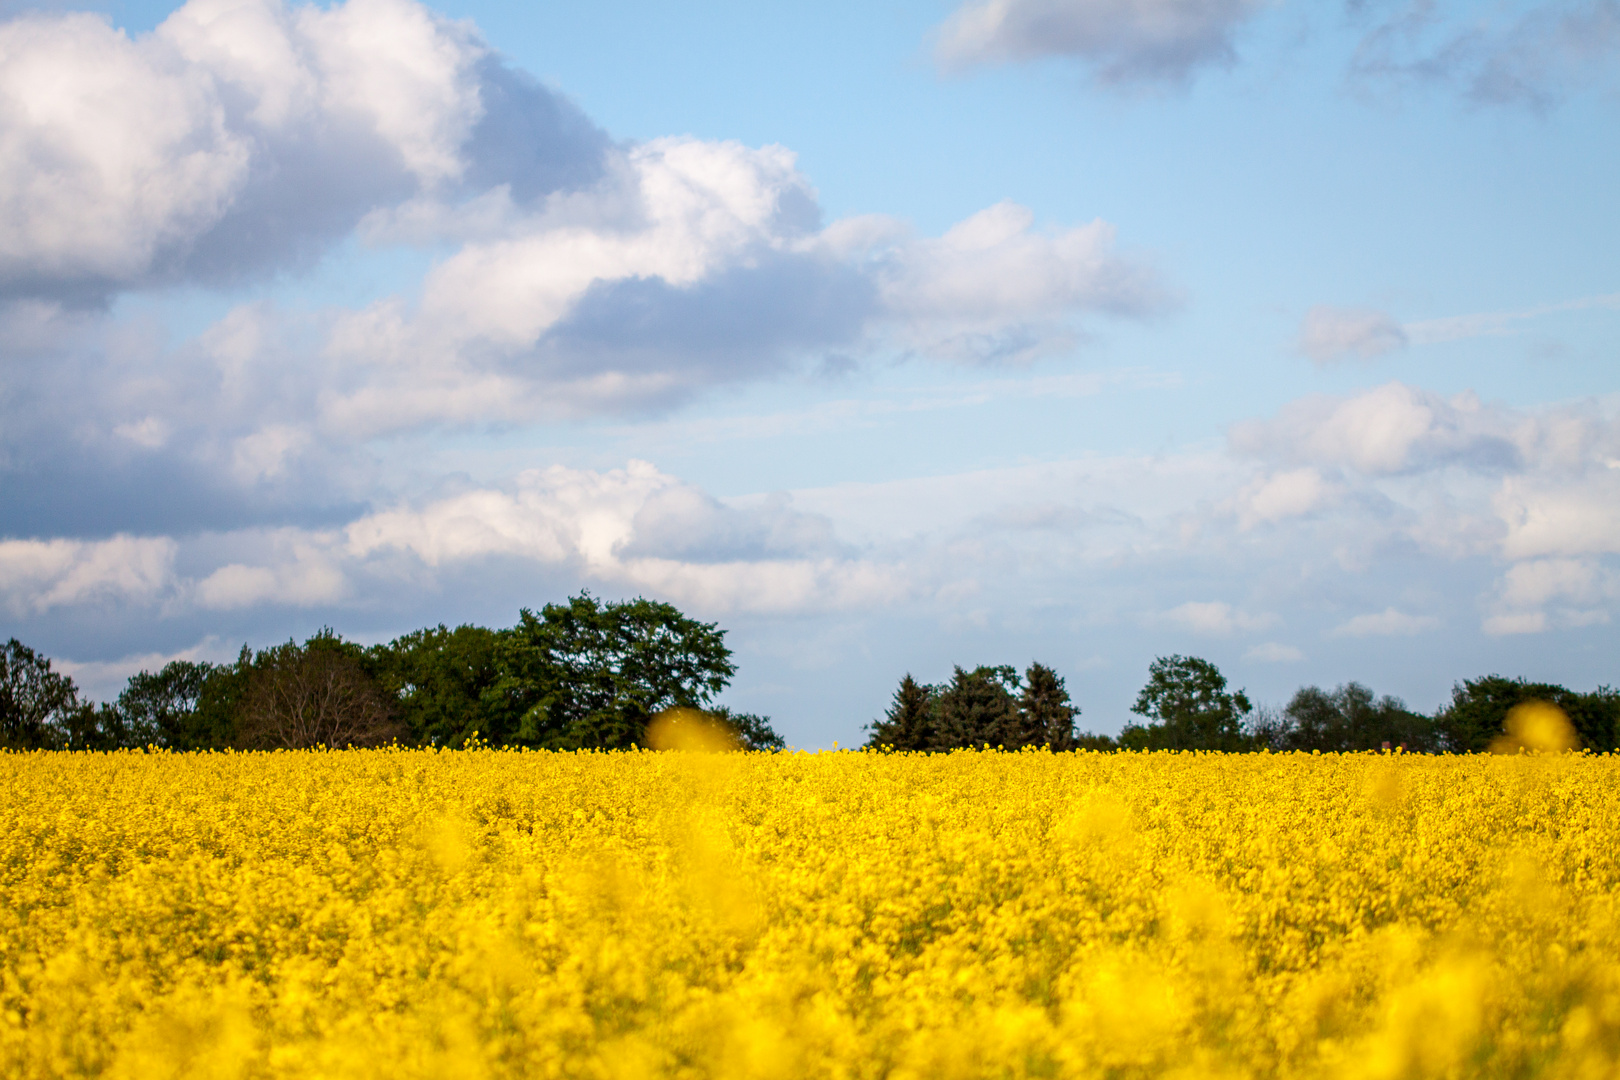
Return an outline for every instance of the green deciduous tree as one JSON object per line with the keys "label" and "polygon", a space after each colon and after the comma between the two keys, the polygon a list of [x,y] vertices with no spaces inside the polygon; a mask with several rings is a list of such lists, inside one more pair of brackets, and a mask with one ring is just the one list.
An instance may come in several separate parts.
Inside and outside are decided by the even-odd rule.
{"label": "green deciduous tree", "polygon": [[205,685],[219,668],[210,663],[174,660],[156,672],[142,671],[131,677],[113,706],[119,718],[129,744],[135,746],[153,745],[180,750],[229,744],[228,734],[219,735],[199,729],[198,716]]}
{"label": "green deciduous tree", "polygon": [[52,669],[52,661],[12,637],[0,651],[0,747],[15,749],[33,749],[65,746],[70,740],[68,726],[83,719],[76,716],[81,710],[77,689],[71,678]]}
{"label": "green deciduous tree", "polygon": [[1147,725],[1130,724],[1121,732],[1120,745],[1133,749],[1180,749],[1233,751],[1243,749],[1247,744],[1242,722],[1254,709],[1244,691],[1228,692],[1227,681],[1214,664],[1200,658],[1175,655],[1157,658],[1150,666],[1150,677],[1131,710],[1147,719]]}
{"label": "green deciduous tree", "polygon": [[510,743],[517,732],[523,709],[516,706],[512,694],[500,690],[499,646],[503,632],[466,624],[449,631],[444,625],[419,630],[367,651],[378,680],[395,701],[412,743],[461,747],[474,734],[495,745]]}
{"label": "green deciduous tree", "polygon": [[777,751],[786,749],[785,739],[772,728],[769,717],[747,712],[736,712],[722,705],[707,710],[707,714],[731,730],[735,735],[739,749],[753,751]]}
{"label": "green deciduous tree", "polygon": [[1299,688],[1280,716],[1281,723],[1262,740],[1273,749],[1332,752],[1348,752],[1378,749],[1385,743],[1412,751],[1430,752],[1439,749],[1439,740],[1431,720],[1407,709],[1402,701],[1391,696],[1378,697],[1365,685],[1352,681],[1330,692],[1314,686]]}
{"label": "green deciduous tree", "polygon": [[1546,700],[1562,708],[1568,715],[1584,748],[1600,751],[1620,748],[1620,694],[1604,685],[1591,693],[1574,692],[1560,685],[1539,683],[1491,675],[1454,685],[1451,701],[1435,716],[1435,724],[1447,748],[1455,752],[1479,752],[1487,749],[1492,740],[1504,732],[1507,715],[1515,706],[1531,700]]}
{"label": "green deciduous tree", "polygon": [[564,604],[548,604],[538,615],[523,608],[518,625],[501,637],[497,652],[500,676],[495,689],[519,715],[513,743],[564,749],[584,747],[621,748],[642,742],[649,718],[671,707],[703,708],[727,685],[735,670],[721,630],[713,624],[688,619],[670,604],[641,599],[605,604],[585,592]]}
{"label": "green deciduous tree", "polygon": [[252,671],[234,717],[236,745],[251,749],[288,749],[384,745],[406,734],[390,699],[366,667],[363,650],[325,630],[301,646],[292,640],[253,656]]}

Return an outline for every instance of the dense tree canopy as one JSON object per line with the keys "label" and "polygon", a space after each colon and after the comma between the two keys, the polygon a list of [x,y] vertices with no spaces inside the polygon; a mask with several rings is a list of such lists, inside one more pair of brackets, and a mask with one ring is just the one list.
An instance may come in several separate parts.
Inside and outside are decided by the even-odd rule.
{"label": "dense tree canopy", "polygon": [[155,745],[175,749],[187,749],[228,743],[228,729],[215,736],[199,729],[200,708],[206,688],[217,669],[210,663],[174,660],[155,673],[142,671],[131,677],[113,708],[123,718],[135,745]]}
{"label": "dense tree canopy", "polygon": [[566,604],[549,604],[537,615],[524,608],[517,626],[501,637],[496,647],[501,674],[494,687],[521,714],[511,742],[556,748],[625,747],[642,742],[648,720],[657,713],[673,707],[704,708],[725,687],[736,670],[717,626],[688,619],[671,605],[642,599],[606,605],[583,593]]}
{"label": "dense tree canopy", "polygon": [[1131,710],[1147,720],[1145,725],[1129,724],[1122,732],[1119,743],[1127,748],[1146,749],[1242,750],[1252,744],[1243,726],[1253,707],[1244,691],[1227,692],[1227,681],[1214,664],[1200,658],[1177,655],[1157,658],[1149,667],[1150,677]]}
{"label": "dense tree canopy", "polygon": [[1028,746],[1044,746],[1056,750],[1072,749],[1077,738],[1073,724],[1079,710],[1071,704],[1062,679],[1046,666],[1033,662],[1021,679],[1012,666],[955,667],[950,681],[936,686],[919,685],[909,673],[902,679],[886,716],[868,725],[868,746],[907,750],[941,751],[964,747],[985,746],[1019,749]]}
{"label": "dense tree canopy", "polygon": [[442,625],[415,631],[367,651],[371,667],[386,693],[394,700],[412,740],[433,745],[459,746],[475,735],[495,745],[508,744],[515,737],[523,709],[498,687],[502,672],[498,653],[504,632],[467,624],[451,630]]}
{"label": "dense tree canopy", "polygon": [[[438,624],[366,648],[324,628],[303,643],[291,641],[256,651],[244,645],[236,661],[222,664],[180,660],[134,675],[113,704],[89,702],[51,660],[13,638],[0,651],[0,749],[100,749],[152,746],[173,750],[401,744],[458,747],[470,742],[551,749],[646,746],[649,722],[682,709],[731,733],[721,743],[754,750],[781,750],[786,744],[766,717],[713,704],[736,670],[722,630],[654,600],[604,602],[583,592],[565,602],[521,611],[516,625],[503,629]],[[1079,712],[1056,670],[1034,662],[1021,675],[1011,666],[954,667],[948,681],[928,686],[905,674],[885,714],[868,725],[868,747],[933,752],[969,747],[1066,750],[1156,749],[1354,752],[1398,747],[1410,752],[1481,752],[1497,743],[1515,706],[1547,701],[1566,713],[1581,748],[1620,751],[1620,693],[1604,685],[1591,692],[1491,675],[1458,683],[1447,705],[1428,717],[1353,680],[1334,689],[1302,686],[1283,708],[1255,708],[1243,690],[1232,691],[1216,665],[1200,657],[1157,657],[1132,709],[1144,722],[1127,724],[1118,738],[1076,731]]]}
{"label": "dense tree canopy", "polygon": [[1507,715],[1516,705],[1535,700],[1549,701],[1566,711],[1583,747],[1597,751],[1620,749],[1620,693],[1604,686],[1591,693],[1577,693],[1561,686],[1491,675],[1454,685],[1451,702],[1436,715],[1435,724],[1447,748],[1458,752],[1483,751],[1503,730]]}
{"label": "dense tree canopy", "polygon": [[255,656],[252,673],[235,716],[235,744],[246,749],[301,749],[319,746],[379,746],[409,737],[398,717],[398,708],[364,666],[362,650],[326,631],[301,646],[291,641]]}
{"label": "dense tree canopy", "polygon": [[1300,688],[1279,715],[1261,718],[1251,728],[1257,743],[1270,749],[1333,752],[1373,750],[1389,747],[1428,752],[1441,749],[1441,742],[1431,720],[1408,710],[1401,700],[1386,695],[1380,699],[1365,685],[1352,681],[1330,692],[1314,686]]}
{"label": "dense tree canopy", "polygon": [[583,594],[534,612],[524,608],[515,627],[495,630],[474,626],[424,628],[367,649],[325,628],[301,644],[292,640],[257,652],[244,645],[235,663],[219,664],[175,660],[156,672],[138,672],[111,706],[81,701],[72,680],[52,669],[50,661],[13,639],[0,657],[0,748],[101,748],[153,746],[175,750],[402,744],[460,747],[474,738],[489,744],[554,748],[620,748],[643,743],[648,719],[670,708],[695,708],[734,733],[736,744],[746,749],[781,750],[785,743],[764,716],[711,705],[735,671],[722,629],[687,618],[671,605],[640,599],[611,604]]}
{"label": "dense tree canopy", "polygon": [[54,670],[49,659],[38,654],[15,638],[11,638],[0,652],[0,746],[15,749],[29,749],[65,745],[69,740],[67,732],[81,706],[76,687],[70,678]]}

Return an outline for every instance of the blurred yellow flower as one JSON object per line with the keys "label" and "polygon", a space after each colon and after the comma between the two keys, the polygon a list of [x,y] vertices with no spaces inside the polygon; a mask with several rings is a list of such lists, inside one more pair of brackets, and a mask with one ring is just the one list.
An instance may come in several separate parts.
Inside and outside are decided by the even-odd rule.
{"label": "blurred yellow flower", "polygon": [[1524,750],[1544,752],[1561,752],[1574,750],[1580,745],[1578,735],[1564,710],[1552,702],[1541,700],[1532,700],[1520,704],[1511,709],[1507,715],[1504,734],[1493,741],[1490,748],[1493,753],[1514,753]]}

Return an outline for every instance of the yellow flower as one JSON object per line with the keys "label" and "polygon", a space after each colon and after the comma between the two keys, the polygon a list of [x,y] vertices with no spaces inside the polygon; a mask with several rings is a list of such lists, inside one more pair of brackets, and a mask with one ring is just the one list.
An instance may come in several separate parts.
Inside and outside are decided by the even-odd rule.
{"label": "yellow flower", "polygon": [[[1613,755],[1503,756],[956,753],[949,754],[511,753],[480,746],[457,752],[399,750],[200,754],[0,754],[0,1074],[6,1077],[659,1078],[1215,1077],[1332,1078],[1608,1077],[1620,1074],[1620,761]],[[1513,750],[1566,747],[1556,715],[1516,712]]]}

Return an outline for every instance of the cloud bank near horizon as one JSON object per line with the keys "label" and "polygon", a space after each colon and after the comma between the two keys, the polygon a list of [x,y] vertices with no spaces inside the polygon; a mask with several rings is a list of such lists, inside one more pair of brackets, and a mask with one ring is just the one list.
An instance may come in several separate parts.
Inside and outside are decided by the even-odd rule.
{"label": "cloud bank near horizon", "polygon": [[[1396,381],[1356,395],[1299,399],[1270,417],[1233,425],[1227,447],[1154,458],[1096,458],[920,479],[721,500],[643,461],[607,471],[552,466],[515,475],[508,482],[374,508],[330,528],[269,527],[185,536],[0,541],[0,597],[18,617],[65,608],[171,616],[262,607],[333,612],[375,606],[394,587],[435,593],[491,568],[518,566],[604,590],[664,596],[709,618],[908,611],[942,617],[994,595],[1070,595],[1128,571],[1133,583],[1110,618],[1164,623],[1204,636],[1253,640],[1262,657],[1285,658],[1298,646],[1263,642],[1279,633],[1357,637],[1428,634],[1457,616],[1440,595],[1416,610],[1409,596],[1370,610],[1337,609],[1316,632],[1298,618],[1311,595],[1375,581],[1395,564],[1474,567],[1473,628],[1494,636],[1608,622],[1620,604],[1620,416],[1612,402],[1524,410],[1435,395]],[[1259,570],[1289,566],[1298,579],[1284,588]],[[1221,566],[1224,595],[1213,595],[1202,566]]]}

